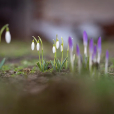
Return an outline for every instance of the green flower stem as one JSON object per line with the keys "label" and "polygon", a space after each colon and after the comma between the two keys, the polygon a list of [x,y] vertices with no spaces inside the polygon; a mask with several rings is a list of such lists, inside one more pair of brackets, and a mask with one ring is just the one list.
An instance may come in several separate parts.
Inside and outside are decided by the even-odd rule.
{"label": "green flower stem", "polygon": [[9,30],[8,26],[10,25],[7,24],[3,26],[0,31],[0,41],[1,43],[1,38],[2,34],[5,29]]}
{"label": "green flower stem", "polygon": [[43,44],[41,39],[38,35],[38,37],[41,43],[42,51],[42,65],[43,63]]}
{"label": "green flower stem", "polygon": [[[68,59],[69,48],[68,46],[66,58]],[[68,60],[66,60],[66,64],[65,67],[67,70],[68,64]]]}
{"label": "green flower stem", "polygon": [[41,65],[40,53],[38,50],[38,52],[40,64]]}
{"label": "green flower stem", "polygon": [[63,50],[62,52],[61,63],[62,65],[63,59]]}

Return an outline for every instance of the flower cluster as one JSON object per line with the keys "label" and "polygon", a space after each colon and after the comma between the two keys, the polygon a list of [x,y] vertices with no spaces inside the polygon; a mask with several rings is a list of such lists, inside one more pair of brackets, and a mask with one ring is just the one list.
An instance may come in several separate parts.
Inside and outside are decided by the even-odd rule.
{"label": "flower cluster", "polygon": [[[84,66],[90,69],[89,70],[91,72],[93,71],[93,66],[94,66],[94,64],[97,64],[100,65],[100,60],[101,60],[101,52],[102,52],[102,48],[101,47],[103,47],[101,46],[101,37],[98,38],[97,44],[94,44],[94,42],[92,38],[90,39],[90,41],[89,41],[89,46],[88,46],[88,37],[86,31],[83,32],[83,45],[84,45],[84,60],[85,60],[85,62],[83,61],[83,58],[80,51],[80,49],[78,44],[76,45],[76,55],[77,55],[78,72],[81,73],[83,64],[86,64]],[[63,68],[67,69],[70,62],[70,68],[72,72],[75,71],[74,65],[75,65],[75,54],[73,53],[73,38],[70,37],[68,38],[68,48],[67,48],[67,53],[65,59],[63,61],[64,41],[63,41],[63,38],[61,37],[61,44],[59,42],[58,36],[56,35],[56,40],[53,40],[54,42],[52,47],[52,51],[54,55],[54,60],[53,61],[50,61],[50,63],[53,69],[53,70],[61,71]],[[39,52],[40,49],[40,42],[42,46],[41,47],[42,47],[42,62],[40,58],[40,53],[38,53],[39,54],[39,63],[40,65],[37,66],[42,67],[40,66],[41,65],[43,64],[44,65],[43,68],[44,68],[45,65],[43,63],[44,60],[43,60],[43,44],[41,38],[39,37],[39,40],[37,40],[35,37],[33,37],[34,38],[31,45],[31,49],[34,50],[35,46],[34,40],[36,41],[37,45],[36,45],[36,48],[38,51]],[[106,60],[105,60],[105,73],[107,74],[108,71],[108,59],[109,59],[109,54],[108,51],[106,51]],[[61,51],[61,61],[57,58],[57,53],[59,52],[57,51],[60,48],[60,51]],[[89,52],[87,51],[88,50],[88,47],[89,47]],[[70,60],[69,62],[68,60]],[[46,68],[45,70],[47,70]],[[47,63],[45,62],[45,63]],[[69,58],[69,59],[68,59]],[[47,65],[47,64],[46,64]],[[44,70],[44,69],[43,69]]]}

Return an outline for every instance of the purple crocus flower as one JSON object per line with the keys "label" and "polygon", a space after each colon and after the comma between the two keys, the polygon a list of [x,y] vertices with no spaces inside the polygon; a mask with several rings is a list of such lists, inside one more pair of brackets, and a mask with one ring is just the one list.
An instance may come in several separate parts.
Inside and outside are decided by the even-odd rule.
{"label": "purple crocus flower", "polygon": [[107,49],[106,54],[106,60],[110,59],[109,58],[109,53]]}
{"label": "purple crocus flower", "polygon": [[80,57],[80,50],[78,45],[76,45],[76,48],[77,56]]}
{"label": "purple crocus flower", "polygon": [[68,39],[69,50],[70,52],[70,57],[71,67],[72,72],[74,68],[74,66],[73,53],[73,45],[72,38],[70,36]]}
{"label": "purple crocus flower", "polygon": [[89,44],[89,53],[92,54],[93,52],[93,39],[91,37]]}
{"label": "purple crocus flower", "polygon": [[68,39],[68,43],[70,51],[73,50],[73,45],[72,38],[70,36]]}
{"label": "purple crocus flower", "polygon": [[96,61],[97,48],[95,44],[93,51],[92,59],[95,63]]}
{"label": "purple crocus flower", "polygon": [[97,47],[98,53],[102,54],[101,53],[101,37],[100,36],[97,43]]}
{"label": "purple crocus flower", "polygon": [[88,37],[86,31],[84,31],[83,34],[83,42],[84,46],[87,46],[88,41]]}

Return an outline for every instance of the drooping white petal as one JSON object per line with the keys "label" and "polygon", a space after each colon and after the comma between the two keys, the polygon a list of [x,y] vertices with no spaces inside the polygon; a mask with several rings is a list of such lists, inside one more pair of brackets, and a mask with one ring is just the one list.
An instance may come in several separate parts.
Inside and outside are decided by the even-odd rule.
{"label": "drooping white petal", "polygon": [[40,44],[38,42],[36,47],[39,52],[40,46]]}
{"label": "drooping white petal", "polygon": [[35,43],[33,41],[31,45],[31,50],[34,50],[35,47]]}
{"label": "drooping white petal", "polygon": [[58,50],[59,46],[59,41],[56,41],[56,47]]}
{"label": "drooping white petal", "polygon": [[11,41],[11,35],[9,31],[6,31],[5,36],[6,43],[10,43]]}
{"label": "drooping white petal", "polygon": [[52,51],[54,54],[56,51],[56,50],[55,46],[53,46]]}
{"label": "drooping white petal", "polygon": [[60,47],[61,53],[63,50],[63,45],[61,45],[61,49]]}

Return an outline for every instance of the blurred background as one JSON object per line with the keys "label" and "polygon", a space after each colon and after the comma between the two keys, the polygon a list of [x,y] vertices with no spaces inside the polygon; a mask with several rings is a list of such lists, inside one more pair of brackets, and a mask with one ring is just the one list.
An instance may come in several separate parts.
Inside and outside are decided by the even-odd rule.
{"label": "blurred background", "polygon": [[26,40],[31,40],[33,35],[36,36],[40,36],[44,39],[48,41],[53,42],[53,40],[56,36],[57,33],[60,40],[61,35],[64,39],[66,44],[69,36],[70,36],[75,39],[73,40],[79,41],[82,36],[83,31],[86,30],[89,37],[89,38],[93,38],[97,39],[100,35],[103,38],[109,39],[113,39],[114,35],[114,0],[63,0],[0,0],[0,26],[1,28],[4,24],[9,23],[9,25],[12,36],[13,39]]}

